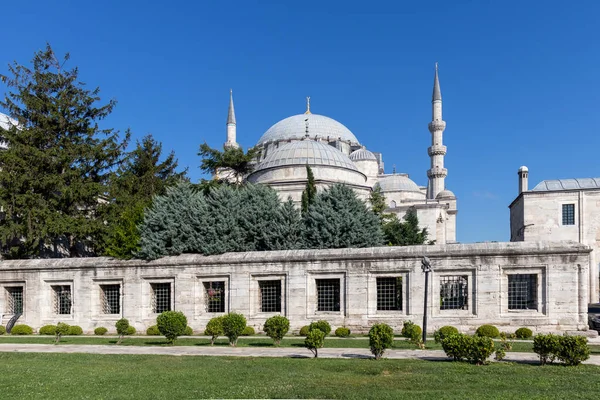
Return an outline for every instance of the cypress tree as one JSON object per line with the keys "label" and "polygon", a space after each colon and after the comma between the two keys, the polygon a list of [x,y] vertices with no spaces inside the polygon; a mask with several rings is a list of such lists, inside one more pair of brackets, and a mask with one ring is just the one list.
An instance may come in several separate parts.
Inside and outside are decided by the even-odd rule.
{"label": "cypress tree", "polygon": [[378,217],[359,199],[351,188],[338,184],[325,190],[317,195],[313,204],[309,207],[308,211],[304,216],[306,246],[310,248],[337,248],[378,246],[383,244],[383,235]]}
{"label": "cypress tree", "polygon": [[311,168],[307,163],[306,167],[307,175],[307,181],[305,190],[302,192],[301,203],[301,208],[302,214],[305,214],[308,210],[311,204],[313,204],[317,191],[316,187],[313,173]]}
{"label": "cypress tree", "polygon": [[384,216],[384,212],[387,207],[385,200],[386,200],[379,183],[376,183],[371,193],[369,198],[369,202],[371,205],[371,209],[383,222]]}

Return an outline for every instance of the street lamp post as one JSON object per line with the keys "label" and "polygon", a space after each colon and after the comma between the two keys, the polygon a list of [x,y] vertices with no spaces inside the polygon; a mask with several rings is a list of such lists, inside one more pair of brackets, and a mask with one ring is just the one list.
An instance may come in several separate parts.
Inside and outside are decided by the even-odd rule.
{"label": "street lamp post", "polygon": [[428,309],[427,305],[428,299],[428,275],[432,270],[431,263],[428,257],[424,256],[422,260],[422,270],[425,274],[425,279],[424,302],[423,326],[422,339],[424,345],[426,343],[427,327],[427,309]]}

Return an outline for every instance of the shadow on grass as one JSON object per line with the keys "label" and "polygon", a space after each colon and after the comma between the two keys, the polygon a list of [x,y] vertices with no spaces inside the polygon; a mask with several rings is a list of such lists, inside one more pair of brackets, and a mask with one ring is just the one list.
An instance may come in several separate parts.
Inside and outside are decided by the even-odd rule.
{"label": "shadow on grass", "polygon": [[374,357],[372,356],[361,354],[357,354],[348,353],[340,355],[345,358],[364,359],[374,359]]}

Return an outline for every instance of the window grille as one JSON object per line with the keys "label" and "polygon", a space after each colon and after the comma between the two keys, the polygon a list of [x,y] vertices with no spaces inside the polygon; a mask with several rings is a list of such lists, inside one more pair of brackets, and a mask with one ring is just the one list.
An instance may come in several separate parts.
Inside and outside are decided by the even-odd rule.
{"label": "window grille", "polygon": [[152,309],[153,313],[159,314],[163,312],[171,310],[171,283],[151,283],[152,289]]}
{"label": "window grille", "polygon": [[565,225],[574,225],[575,223],[575,204],[563,204],[562,207],[562,224]]}
{"label": "window grille", "polygon": [[205,304],[206,312],[211,313],[220,313],[225,312],[225,281],[216,281],[214,282],[204,282],[205,294]]}
{"label": "window grille", "polygon": [[377,278],[376,282],[377,286],[377,311],[402,310],[402,277],[383,277],[381,278]]}
{"label": "window grille", "polygon": [[508,309],[513,310],[537,310],[538,306],[537,301],[537,274],[514,274],[512,275],[508,275]]}
{"label": "window grille", "polygon": [[6,287],[7,295],[8,295],[7,308],[6,312],[9,314],[23,314],[23,287]]}
{"label": "window grille", "polygon": [[316,279],[317,297],[317,311],[340,311],[340,279]]}
{"label": "window grille", "polygon": [[67,314],[71,314],[72,300],[71,291],[71,287],[68,285],[58,285],[56,286],[52,286],[54,294],[54,310],[56,314],[60,314],[62,315]]}
{"label": "window grille", "polygon": [[102,313],[107,314],[120,314],[120,285],[116,284],[114,285],[101,285],[101,295]]}
{"label": "window grille", "polygon": [[440,282],[440,310],[468,310],[468,276],[442,276]]}
{"label": "window grille", "polygon": [[261,312],[281,312],[281,280],[270,280],[268,281],[259,281],[260,298],[260,308]]}

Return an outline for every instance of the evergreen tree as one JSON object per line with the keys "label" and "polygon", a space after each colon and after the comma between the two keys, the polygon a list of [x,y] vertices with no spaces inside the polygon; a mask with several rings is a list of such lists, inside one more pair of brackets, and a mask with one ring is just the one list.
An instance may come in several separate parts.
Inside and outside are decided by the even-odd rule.
{"label": "evergreen tree", "polygon": [[371,210],[383,221],[385,217],[384,211],[387,208],[386,199],[378,182],[373,188],[369,198],[369,202],[371,205]]}
{"label": "evergreen tree", "polygon": [[129,259],[135,256],[140,251],[140,233],[138,227],[143,221],[145,206],[141,201],[125,208],[109,228],[108,237],[103,253],[108,256],[123,259]]}
{"label": "evergreen tree", "polygon": [[378,246],[383,244],[383,236],[379,220],[375,214],[366,207],[365,203],[358,199],[355,193],[351,188],[338,184],[327,189],[317,195],[313,204],[309,207],[308,212],[304,215],[306,247],[311,248],[337,248]]}
{"label": "evergreen tree", "polygon": [[8,256],[27,257],[44,255],[48,245],[53,245],[53,256],[61,256],[63,246],[67,248],[71,256],[80,255],[81,245],[88,250],[105,229],[102,216],[107,203],[100,198],[107,192],[106,185],[109,172],[120,162],[127,139],[120,141],[116,130],[99,128],[98,123],[110,114],[116,103],[114,99],[100,106],[99,88],[88,90],[79,80],[77,67],[70,70],[63,68],[69,59],[68,53],[60,62],[49,45],[45,49],[34,54],[31,68],[15,63],[9,66],[10,76],[0,75],[0,79],[8,86],[7,94],[0,104],[18,123],[7,130],[0,129],[0,135],[7,141],[8,149],[0,153],[0,202],[5,214],[0,226],[4,254]]}
{"label": "evergreen tree", "polygon": [[279,208],[278,222],[274,236],[274,250],[287,250],[300,249],[304,247],[303,238],[303,227],[304,227],[301,215],[291,199],[290,197],[286,202],[283,202]]}
{"label": "evergreen tree", "polygon": [[389,245],[396,246],[421,245],[427,241],[428,236],[428,232],[426,228],[420,229],[417,214],[415,209],[411,207],[404,217],[404,222],[401,222],[395,215],[387,222],[383,225],[383,229],[386,241]]}
{"label": "evergreen tree", "polygon": [[258,148],[251,148],[245,153],[240,147],[229,147],[221,151],[212,148],[205,143],[200,146],[198,155],[202,157],[200,168],[204,172],[216,175],[220,172],[225,171],[229,171],[234,179],[235,183],[241,183],[245,177],[253,171],[259,152]]}
{"label": "evergreen tree", "polygon": [[305,190],[302,192],[301,203],[301,208],[302,214],[305,214],[309,208],[314,202],[315,197],[317,193],[314,177],[311,167],[307,163],[306,167],[307,175],[307,181]]}

